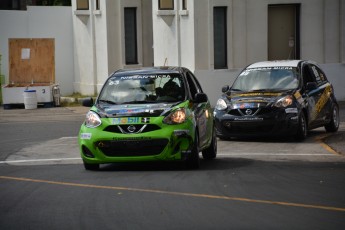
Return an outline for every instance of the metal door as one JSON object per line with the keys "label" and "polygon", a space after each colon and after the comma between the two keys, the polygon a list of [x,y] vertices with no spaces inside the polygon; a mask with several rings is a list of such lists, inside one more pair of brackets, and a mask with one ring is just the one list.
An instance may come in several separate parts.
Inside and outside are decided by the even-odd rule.
{"label": "metal door", "polygon": [[278,60],[295,59],[299,59],[299,4],[292,4],[290,5],[269,5],[268,10],[268,60]]}

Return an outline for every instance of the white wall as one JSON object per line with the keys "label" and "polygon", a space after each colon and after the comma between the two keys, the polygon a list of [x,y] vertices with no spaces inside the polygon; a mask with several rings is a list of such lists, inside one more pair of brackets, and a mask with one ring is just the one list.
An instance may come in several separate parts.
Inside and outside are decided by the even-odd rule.
{"label": "white wall", "polygon": [[[338,100],[345,101],[345,78],[344,63],[345,37],[345,0],[259,0],[188,0],[188,6],[189,16],[181,16],[181,27],[180,34],[185,33],[183,26],[194,25],[194,29],[190,27],[189,36],[183,36],[183,44],[194,44],[191,48],[181,49],[180,57],[190,57],[187,63],[182,59],[181,65],[191,69],[202,84],[204,91],[208,94],[212,104],[214,105],[221,93],[221,87],[226,84],[231,84],[241,69],[254,62],[267,60],[268,45],[267,41],[268,19],[268,4],[300,4],[300,25],[301,59],[313,60],[319,63],[324,69],[329,79],[333,83]],[[213,6],[227,6],[228,27],[228,69],[214,70],[213,63]],[[178,55],[177,43],[178,33],[174,14],[171,26],[165,23],[160,16],[153,14],[153,18],[155,50],[155,62],[160,64],[167,55],[169,60],[175,60]],[[153,3],[153,10],[158,10],[158,3]],[[169,61],[169,65],[178,63]]]}
{"label": "white wall", "polygon": [[9,58],[8,41],[9,38],[55,38],[55,81],[60,84],[61,93],[64,95],[72,94],[74,91],[73,85],[74,79],[73,68],[73,28],[71,23],[72,19],[71,7],[50,7],[28,6],[27,11],[10,11],[0,10],[0,52],[2,56],[1,71],[4,76],[5,74],[6,83],[10,82],[9,79],[8,56]]}
{"label": "white wall", "polygon": [[[91,95],[99,93],[105,81],[110,74],[118,69],[127,68],[136,68],[146,66],[152,66],[153,61],[152,40],[152,17],[150,0],[114,0],[110,1],[104,0],[100,0],[100,10],[95,10],[95,1],[89,0],[89,10],[76,10],[76,0],[72,1],[74,35],[75,39],[75,81],[74,86],[76,90],[84,95]],[[126,65],[125,60],[125,44],[124,11],[124,7],[135,7],[137,15],[138,64],[132,65]]]}

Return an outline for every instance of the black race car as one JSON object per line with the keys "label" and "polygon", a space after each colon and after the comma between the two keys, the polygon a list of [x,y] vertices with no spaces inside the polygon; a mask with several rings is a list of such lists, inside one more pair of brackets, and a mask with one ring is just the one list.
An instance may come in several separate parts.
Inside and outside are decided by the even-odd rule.
{"label": "black race car", "polygon": [[293,136],[298,140],[302,141],[306,138],[308,130],[324,126],[327,132],[336,132],[339,127],[339,107],[334,92],[333,87],[327,79],[325,74],[315,62],[300,60],[289,60],[287,61],[270,61],[254,63],[243,69],[236,79],[231,87],[225,85],[222,89],[223,94],[217,102],[214,112],[217,135],[222,139],[226,139],[230,137],[236,137],[288,135]]}

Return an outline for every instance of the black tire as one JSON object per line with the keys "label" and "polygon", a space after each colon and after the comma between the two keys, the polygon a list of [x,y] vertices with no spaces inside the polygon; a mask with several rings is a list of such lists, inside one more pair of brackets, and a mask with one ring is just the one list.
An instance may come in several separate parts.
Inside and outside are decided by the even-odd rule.
{"label": "black tire", "polygon": [[198,169],[200,166],[199,150],[199,146],[198,135],[196,132],[191,154],[186,160],[186,168],[189,169]]}
{"label": "black tire", "polygon": [[308,132],[307,121],[303,112],[302,111],[299,117],[298,127],[297,132],[295,136],[295,139],[298,141],[302,141],[306,139]]}
{"label": "black tire", "polygon": [[339,125],[339,109],[337,105],[334,105],[332,109],[331,120],[329,123],[324,126],[326,131],[329,132],[334,132],[338,131]]}
{"label": "black tire", "polygon": [[216,158],[217,152],[217,136],[214,128],[212,134],[212,140],[210,146],[202,151],[202,153],[203,159],[210,160]]}
{"label": "black tire", "polygon": [[91,164],[84,162],[83,161],[84,167],[86,170],[96,171],[99,170],[99,164]]}

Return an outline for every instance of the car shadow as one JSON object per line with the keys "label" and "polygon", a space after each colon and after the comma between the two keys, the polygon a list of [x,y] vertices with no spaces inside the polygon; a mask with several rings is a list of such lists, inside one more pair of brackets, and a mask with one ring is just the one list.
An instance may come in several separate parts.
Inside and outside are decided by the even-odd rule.
{"label": "car shadow", "polygon": [[310,143],[315,142],[315,139],[322,139],[325,137],[329,137],[335,135],[336,135],[340,132],[331,133],[327,132],[322,128],[318,128],[320,129],[316,129],[308,131],[308,134],[305,140],[301,141],[296,140],[293,136],[267,136],[247,137],[235,137],[224,139],[217,139],[220,141],[230,142],[234,141],[241,142],[255,142],[276,143]]}
{"label": "car shadow", "polygon": [[101,165],[99,171],[189,171],[194,172],[192,171],[215,170],[222,170],[240,168],[248,166],[254,163],[257,160],[238,158],[218,158],[210,160],[205,160],[201,158],[200,161],[200,165],[199,169],[190,169],[186,168],[185,163],[181,161],[182,162],[143,162],[121,163],[117,163],[105,164]]}

